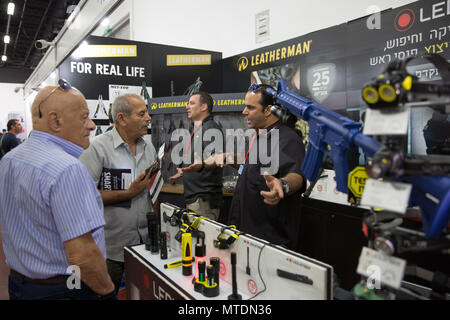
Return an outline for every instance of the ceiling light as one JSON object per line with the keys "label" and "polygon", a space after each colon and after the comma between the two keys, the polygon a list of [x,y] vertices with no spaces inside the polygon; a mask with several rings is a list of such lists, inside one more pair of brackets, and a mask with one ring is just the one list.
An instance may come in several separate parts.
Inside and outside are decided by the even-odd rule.
{"label": "ceiling light", "polygon": [[10,42],[10,36],[9,35],[5,35],[4,38],[4,42],[5,44],[9,44]]}
{"label": "ceiling light", "polygon": [[108,18],[106,18],[102,20],[101,25],[102,27],[106,27],[109,26],[110,22]]}
{"label": "ceiling light", "polygon": [[7,61],[7,56],[5,55],[4,54],[1,58],[2,61],[5,62]]}
{"label": "ceiling light", "polygon": [[11,1],[8,5],[7,9],[7,13],[8,15],[12,15],[14,14],[15,4],[12,2]]}

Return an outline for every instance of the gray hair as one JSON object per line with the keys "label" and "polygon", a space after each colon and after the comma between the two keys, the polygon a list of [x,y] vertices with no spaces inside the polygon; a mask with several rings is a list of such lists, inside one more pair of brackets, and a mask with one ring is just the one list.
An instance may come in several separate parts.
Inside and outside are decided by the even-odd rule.
{"label": "gray hair", "polygon": [[129,98],[136,98],[142,100],[143,100],[142,97],[136,94],[123,94],[125,95],[118,96],[114,101],[111,107],[111,113],[114,123],[116,123],[118,113],[122,113],[126,115],[124,116],[130,117],[132,108],[129,102]]}

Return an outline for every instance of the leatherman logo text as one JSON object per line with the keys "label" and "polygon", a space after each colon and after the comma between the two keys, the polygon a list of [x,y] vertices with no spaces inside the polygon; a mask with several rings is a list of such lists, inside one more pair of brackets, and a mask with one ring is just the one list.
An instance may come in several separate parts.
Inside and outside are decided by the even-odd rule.
{"label": "leatherman logo text", "polygon": [[[250,62],[252,67],[260,65],[294,57],[299,55],[306,54],[310,52],[312,40],[300,42],[299,43],[284,47],[260,53],[255,55],[251,57]],[[245,70],[249,64],[249,59],[246,57],[242,57],[238,60],[237,65],[238,69],[240,72]]]}

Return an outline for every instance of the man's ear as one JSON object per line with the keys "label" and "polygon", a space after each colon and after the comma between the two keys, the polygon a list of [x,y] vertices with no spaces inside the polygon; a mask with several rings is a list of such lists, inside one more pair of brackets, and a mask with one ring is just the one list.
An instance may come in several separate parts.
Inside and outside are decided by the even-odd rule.
{"label": "man's ear", "polygon": [[271,116],[272,114],[271,109],[272,105],[268,105],[264,110],[265,117],[267,118]]}
{"label": "man's ear", "polygon": [[126,116],[122,113],[118,113],[114,122],[119,125],[124,126],[126,123]]}
{"label": "man's ear", "polygon": [[208,110],[208,105],[205,103],[201,105],[201,111],[203,112],[207,112]]}
{"label": "man's ear", "polygon": [[62,128],[62,120],[58,113],[54,111],[53,111],[48,114],[48,118],[47,123],[48,121],[48,126],[52,131],[56,132],[60,132]]}

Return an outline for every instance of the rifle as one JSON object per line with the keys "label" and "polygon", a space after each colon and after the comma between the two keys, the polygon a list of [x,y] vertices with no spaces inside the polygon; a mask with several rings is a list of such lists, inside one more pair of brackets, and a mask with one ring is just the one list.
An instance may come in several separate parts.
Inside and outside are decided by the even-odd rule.
{"label": "rifle", "polygon": [[[328,154],[333,161],[336,177],[337,189],[342,192],[347,193],[347,185],[349,170],[346,158],[346,151],[359,146],[367,157],[376,157],[381,153],[385,152],[386,147],[378,141],[360,132],[361,124],[338,114],[318,104],[295,93],[287,91],[284,78],[280,78],[277,90],[268,87],[265,92],[273,97],[276,105],[272,110],[280,119],[286,116],[286,111],[308,122],[310,128],[308,148],[302,166],[302,171],[309,181],[316,181],[321,167],[324,154]],[[450,220],[450,177],[446,176],[407,175],[408,171],[404,171],[405,175],[395,178],[413,185],[409,205],[412,206],[417,205],[421,207],[424,231],[427,237],[436,237],[440,235]],[[382,157],[377,158],[381,161],[386,160]]]}
{"label": "rifle", "polygon": [[[342,192],[347,193],[348,190],[347,185],[349,170],[346,155],[347,150],[359,147],[363,150],[366,155],[372,156],[380,149],[381,145],[379,142],[361,133],[359,130],[363,124],[354,121],[338,114],[322,106],[295,93],[288,91],[283,78],[280,78],[277,91],[271,88],[266,88],[266,93],[273,97],[276,104],[281,106],[294,115],[308,122],[309,128],[308,146],[305,158],[302,165],[302,171],[309,181],[316,181],[321,167],[324,154],[328,154],[333,161],[336,174],[337,189]],[[283,109],[275,109],[273,111],[282,113]],[[283,117],[280,113],[278,117]]]}

